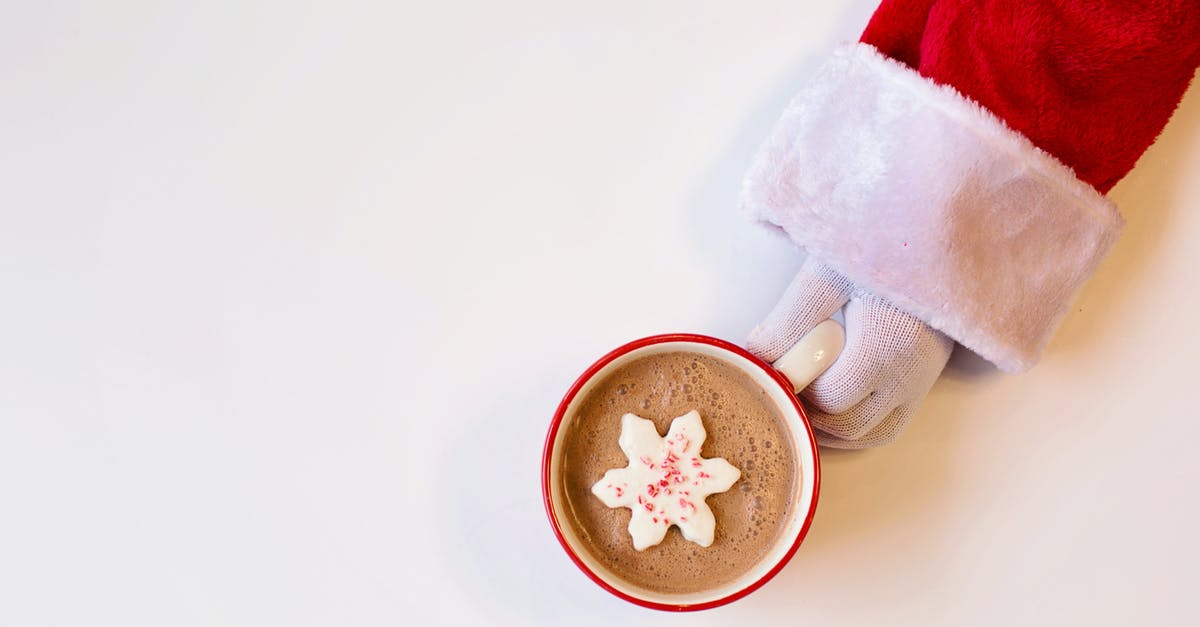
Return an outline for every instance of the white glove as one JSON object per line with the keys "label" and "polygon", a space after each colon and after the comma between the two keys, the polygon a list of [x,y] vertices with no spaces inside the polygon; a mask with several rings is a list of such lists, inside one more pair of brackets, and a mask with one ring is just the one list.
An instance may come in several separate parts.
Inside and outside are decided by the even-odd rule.
{"label": "white glove", "polygon": [[773,363],[816,326],[844,307],[846,343],[838,359],[802,392],[820,444],[838,448],[865,448],[886,444],[896,439],[913,415],[946,364],[955,341],[885,301],[856,287],[849,281],[810,256],[768,317],[750,333],[748,350],[765,361]]}

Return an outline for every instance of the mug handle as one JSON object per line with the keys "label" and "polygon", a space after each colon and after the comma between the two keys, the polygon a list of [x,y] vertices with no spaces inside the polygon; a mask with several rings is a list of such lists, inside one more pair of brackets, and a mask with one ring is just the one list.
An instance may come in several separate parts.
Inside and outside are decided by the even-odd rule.
{"label": "mug handle", "polygon": [[796,393],[801,391],[833,364],[844,347],[845,339],[845,330],[836,320],[830,319],[819,324],[802,338],[780,358],[771,364],[774,368],[782,373],[791,382]]}

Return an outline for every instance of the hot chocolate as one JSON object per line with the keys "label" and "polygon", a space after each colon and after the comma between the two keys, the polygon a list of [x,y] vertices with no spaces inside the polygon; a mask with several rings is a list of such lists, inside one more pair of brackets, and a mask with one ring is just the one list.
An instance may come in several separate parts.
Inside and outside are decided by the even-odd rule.
{"label": "hot chocolate", "polygon": [[[774,546],[786,522],[799,476],[784,416],[762,387],[739,368],[711,356],[679,351],[647,355],[616,368],[594,384],[581,399],[571,421],[564,425],[560,471],[569,524],[587,551],[599,563],[629,584],[659,593],[682,594],[713,589],[746,573]],[[629,412],[653,421],[660,435],[666,434],[673,418],[698,410],[708,435],[702,447],[703,457],[722,457],[742,472],[730,489],[705,499],[717,519],[713,545],[704,548],[686,540],[677,527],[671,526],[662,542],[641,551],[635,550],[628,528],[631,512],[626,508],[609,509],[590,489],[610,469],[624,467],[629,461],[618,445],[623,415]]]}

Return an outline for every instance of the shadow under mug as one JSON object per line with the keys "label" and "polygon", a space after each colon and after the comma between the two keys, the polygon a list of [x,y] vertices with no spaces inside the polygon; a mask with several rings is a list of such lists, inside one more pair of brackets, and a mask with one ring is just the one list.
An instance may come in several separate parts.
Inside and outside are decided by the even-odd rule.
{"label": "shadow under mug", "polygon": [[[669,334],[647,337],[624,344],[596,361],[575,381],[558,406],[548,432],[544,448],[541,479],[544,505],[555,535],[565,551],[580,570],[602,588],[622,599],[647,608],[672,611],[693,611],[713,608],[738,600],[764,585],[781,570],[800,546],[814,518],[820,483],[820,468],[817,444],[807,415],[796,395],[834,361],[844,342],[843,328],[834,321],[827,321],[816,328],[773,364],[768,364],[738,346],[720,339],[698,334]],[[607,374],[636,359],[672,351],[687,351],[717,358],[743,371],[765,391],[783,415],[795,454],[799,477],[791,501],[791,507],[776,541],[760,561],[732,581],[704,591],[682,594],[668,594],[637,587],[624,581],[593,558],[567,522],[566,500],[559,467],[561,446],[568,425],[588,391]]]}

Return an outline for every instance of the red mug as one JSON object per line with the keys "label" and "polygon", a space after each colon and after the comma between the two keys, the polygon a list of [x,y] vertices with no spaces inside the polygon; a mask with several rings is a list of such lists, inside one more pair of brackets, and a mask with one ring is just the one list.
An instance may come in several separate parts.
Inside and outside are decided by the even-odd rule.
{"label": "red mug", "polygon": [[[647,337],[624,344],[596,361],[572,385],[558,406],[546,436],[542,464],[542,489],[545,508],[555,535],[569,557],[583,573],[605,590],[629,602],[652,609],[672,611],[693,611],[714,608],[742,598],[761,587],[783,568],[800,546],[814,518],[820,483],[820,470],[817,444],[807,415],[795,394],[832,363],[840,351],[844,337],[841,326],[828,320],[803,339],[775,364],[768,364],[736,345],[720,339],[698,334],[669,334]],[[715,357],[743,371],[765,391],[784,417],[799,471],[791,506],[778,539],[763,559],[729,583],[704,591],[682,594],[666,594],[637,587],[624,581],[592,558],[565,520],[563,485],[559,471],[559,455],[565,426],[573,419],[579,403],[592,384],[622,365],[640,357],[671,351],[686,351]]]}

